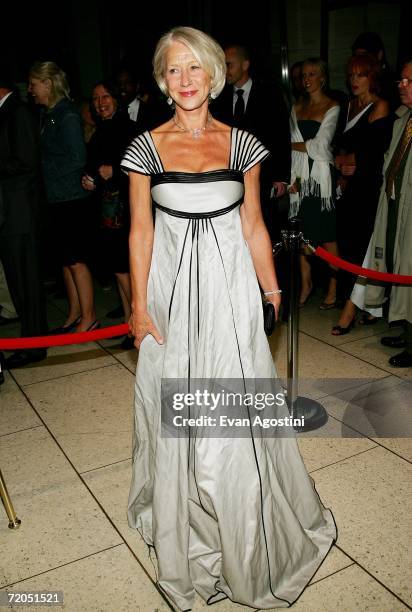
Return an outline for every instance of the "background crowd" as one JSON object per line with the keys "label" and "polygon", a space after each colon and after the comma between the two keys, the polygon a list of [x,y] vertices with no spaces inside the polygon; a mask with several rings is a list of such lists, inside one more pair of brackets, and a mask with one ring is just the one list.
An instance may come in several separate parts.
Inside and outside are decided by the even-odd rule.
{"label": "background crowd", "polygon": [[[127,176],[120,171],[120,160],[132,138],[172,117],[173,108],[143,85],[134,67],[123,62],[109,78],[96,82],[88,98],[73,102],[65,72],[51,61],[34,63],[28,76],[29,104],[20,101],[11,75],[1,67],[0,76],[0,326],[20,318],[22,337],[98,329],[94,303],[94,279],[103,286],[115,278],[119,296],[119,307],[109,315],[129,320],[131,297],[128,248],[129,213]],[[261,200],[264,217],[273,242],[279,241],[280,232],[292,215],[300,218],[305,239],[352,263],[371,267],[380,247],[374,238],[376,213],[382,208],[382,178],[386,179],[387,226],[385,230],[385,270],[401,271],[406,255],[400,246],[399,218],[410,219],[410,195],[405,198],[403,182],[411,167],[411,128],[395,132],[396,110],[401,103],[410,111],[412,107],[412,63],[404,65],[400,82],[388,66],[382,41],[376,33],[363,33],[354,41],[347,64],[347,92],[329,89],[327,65],[320,58],[308,58],[290,67],[292,98],[276,84],[263,84],[253,77],[252,59],[247,48],[237,43],[225,48],[227,74],[225,90],[209,107],[218,120],[253,133],[272,152],[261,170]],[[412,367],[410,336],[411,288],[368,302],[367,291],[360,289],[354,276],[314,262],[308,250],[301,250],[301,308],[314,296],[314,289],[320,285],[325,291],[319,309],[343,308],[331,332],[334,336],[349,333],[360,311],[359,324],[372,325],[382,316],[401,319],[406,331],[400,338],[382,338],[383,344],[406,349],[390,359],[393,366]],[[62,326],[49,331],[46,320],[44,278],[52,276],[67,298],[67,317]],[[15,352],[6,359],[6,368],[18,367],[46,358],[46,348]],[[288,317],[288,272],[284,254],[280,254],[277,268],[284,295],[282,317]],[[133,338],[127,335],[122,342],[123,349],[133,348]],[[395,313],[391,313],[391,301],[396,303]],[[376,309],[364,306],[376,302]]]}

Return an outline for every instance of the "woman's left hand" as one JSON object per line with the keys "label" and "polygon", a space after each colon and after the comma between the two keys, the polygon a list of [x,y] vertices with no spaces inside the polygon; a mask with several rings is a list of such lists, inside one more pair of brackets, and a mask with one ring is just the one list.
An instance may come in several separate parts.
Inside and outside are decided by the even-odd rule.
{"label": "woman's left hand", "polygon": [[110,180],[113,176],[113,167],[110,165],[104,165],[106,164],[99,166],[98,172],[101,177],[105,180]]}
{"label": "woman's left hand", "polygon": [[264,296],[264,299],[268,302],[272,303],[274,307],[275,311],[276,319],[277,321],[279,316],[279,311],[281,303],[281,294],[271,294],[273,295]]}
{"label": "woman's left hand", "polygon": [[274,189],[274,197],[279,198],[283,197],[286,192],[286,187],[287,187],[286,183],[278,181],[274,181],[272,185]]}
{"label": "woman's left hand", "polygon": [[82,178],[81,183],[83,188],[88,191],[92,191],[95,190],[96,187],[93,179],[87,175],[84,175]]}

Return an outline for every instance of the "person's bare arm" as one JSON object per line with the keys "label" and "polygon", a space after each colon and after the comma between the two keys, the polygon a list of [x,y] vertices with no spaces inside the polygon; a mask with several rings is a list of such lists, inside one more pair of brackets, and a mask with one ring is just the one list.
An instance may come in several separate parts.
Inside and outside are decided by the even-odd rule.
{"label": "person's bare arm", "polygon": [[387,101],[380,98],[375,104],[371,113],[368,118],[369,122],[372,123],[378,119],[384,118],[389,115],[390,110],[389,105]]}
{"label": "person's bare arm", "polygon": [[[271,241],[262,217],[260,201],[260,188],[259,184],[260,164],[256,164],[255,166],[244,174],[245,197],[240,212],[244,237],[249,247],[257,277],[263,292],[270,292],[278,289],[278,285],[273,258]],[[265,297],[274,305],[277,318],[281,300],[280,294],[272,294]]]}
{"label": "person's bare arm", "polygon": [[291,146],[292,150],[298,151],[300,152],[307,153],[306,145],[305,142],[294,142],[296,143],[292,143]]}
{"label": "person's bare arm", "polygon": [[139,173],[129,172],[130,194],[130,204],[131,224],[129,237],[130,269],[132,292],[132,312],[129,324],[131,332],[135,338],[135,346],[138,348],[146,335],[151,334],[159,344],[163,344],[163,339],[153,323],[147,311],[147,287],[152,255],[154,232],[150,190],[150,177]]}

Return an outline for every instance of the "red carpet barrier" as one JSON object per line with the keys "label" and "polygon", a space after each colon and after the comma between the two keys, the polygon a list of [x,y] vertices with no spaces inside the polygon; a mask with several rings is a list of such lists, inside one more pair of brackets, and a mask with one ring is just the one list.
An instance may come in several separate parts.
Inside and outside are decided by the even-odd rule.
{"label": "red carpet barrier", "polygon": [[[108,327],[89,332],[83,332],[58,335],[5,339],[0,338],[0,350],[14,350],[36,348],[47,348],[53,346],[59,346],[89,342],[119,336],[125,335],[129,332],[129,328],[128,324],[120,324],[120,325]],[[313,253],[334,266],[341,268],[356,275],[380,281],[406,285],[412,285],[412,276],[383,273],[375,270],[369,269],[353,264],[347,262],[338,257],[331,254],[321,247],[314,248],[309,245]]]}
{"label": "red carpet barrier", "polygon": [[119,325],[107,327],[93,331],[64,334],[58,335],[40,336],[20,338],[0,338],[0,349],[7,350],[14,350],[36,348],[47,348],[53,346],[60,346],[72,344],[77,344],[125,335],[129,332],[129,325],[125,323]]}
{"label": "red carpet barrier", "polygon": [[412,276],[405,275],[391,274],[381,272],[349,263],[336,256],[331,254],[321,247],[318,247],[313,250],[314,254],[331,264],[339,268],[341,268],[358,276],[360,276],[375,280],[391,283],[408,285],[412,285]]}

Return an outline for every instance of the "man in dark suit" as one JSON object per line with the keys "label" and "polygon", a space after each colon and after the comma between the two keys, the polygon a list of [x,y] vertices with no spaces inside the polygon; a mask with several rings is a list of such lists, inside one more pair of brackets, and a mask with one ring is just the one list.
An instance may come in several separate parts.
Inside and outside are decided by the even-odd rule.
{"label": "man in dark suit", "polygon": [[165,102],[159,102],[155,99],[153,99],[146,93],[142,89],[139,77],[134,69],[126,64],[120,66],[115,75],[115,79],[119,92],[120,103],[123,109],[127,109],[130,119],[136,123],[136,132],[140,133],[146,130],[151,130],[161,124],[170,119],[171,114],[170,109]]}
{"label": "man in dark suit", "polygon": [[289,114],[281,92],[274,84],[267,86],[250,77],[250,57],[247,49],[240,45],[231,45],[225,49],[227,71],[225,88],[211,107],[212,114],[218,119],[230,125],[244,129],[255,135],[271,152],[271,156],[262,164],[261,177],[261,196],[264,219],[273,238],[274,231],[274,217],[277,206],[270,199],[271,192],[279,198],[285,194],[290,178],[291,154],[289,123]]}
{"label": "man in dark suit", "polygon": [[[214,116],[225,123],[251,132],[263,143],[272,155],[262,163],[261,174],[261,201],[263,217],[273,243],[280,241],[281,231],[287,224],[288,204],[284,196],[290,179],[291,159],[291,148],[289,124],[289,113],[282,94],[275,84],[265,85],[250,76],[250,56],[247,49],[240,45],[230,45],[225,50],[227,71],[225,88],[211,107],[211,111]],[[288,268],[286,254],[282,252],[277,257],[278,278],[283,290],[283,299],[282,318],[286,321],[288,314]]]}
{"label": "man in dark suit", "polygon": [[[38,247],[41,194],[40,138],[35,119],[25,104],[21,102],[10,77],[5,69],[0,66],[0,190],[2,196],[0,202],[0,258],[2,262],[11,296],[21,321],[21,336],[43,335],[47,332],[46,311],[39,267]],[[6,368],[10,369],[23,366],[31,362],[44,359],[47,353],[46,349],[32,349],[14,353],[6,359]]]}

